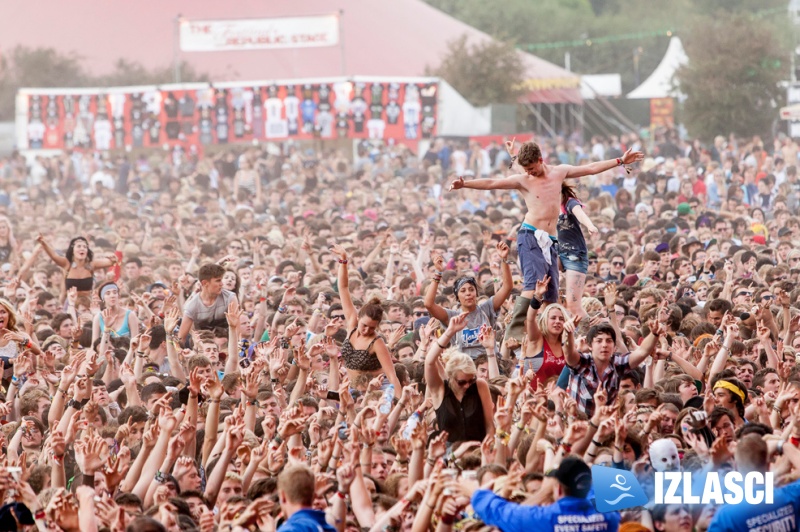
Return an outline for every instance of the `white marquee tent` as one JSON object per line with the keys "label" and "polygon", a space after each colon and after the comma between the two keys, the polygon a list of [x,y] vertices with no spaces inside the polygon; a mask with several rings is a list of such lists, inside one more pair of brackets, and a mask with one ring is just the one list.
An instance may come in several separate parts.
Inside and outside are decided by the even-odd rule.
{"label": "white marquee tent", "polygon": [[648,99],[674,97],[680,97],[680,93],[677,89],[673,78],[677,70],[682,66],[688,64],[688,58],[681,42],[677,36],[672,36],[666,52],[662,60],[650,76],[639,86],[627,95],[627,99]]}

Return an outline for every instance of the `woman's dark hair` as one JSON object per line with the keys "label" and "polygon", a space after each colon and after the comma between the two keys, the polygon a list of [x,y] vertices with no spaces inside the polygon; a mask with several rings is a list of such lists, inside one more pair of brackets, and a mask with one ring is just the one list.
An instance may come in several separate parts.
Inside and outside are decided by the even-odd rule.
{"label": "woman's dark hair", "polygon": [[365,316],[377,322],[382,321],[384,311],[379,298],[372,298],[367,304],[362,307],[358,315],[359,318]]}
{"label": "woman's dark hair", "polygon": [[231,291],[236,294],[239,294],[240,287],[241,285],[241,281],[239,276],[237,272],[232,269],[228,268],[225,273],[229,272],[234,274],[236,279],[234,289]]}
{"label": "woman's dark hair", "polygon": [[93,252],[89,247],[89,243],[87,239],[79,236],[80,237],[73,238],[70,242],[66,252],[65,257],[71,264],[73,262],[74,254],[74,247],[77,241],[81,241],[85,242],[87,246],[87,262],[91,262],[93,259]]}
{"label": "woman's dark hair", "polygon": [[561,205],[565,205],[569,199],[578,199],[577,193],[574,186],[571,185],[564,181],[561,188]]}

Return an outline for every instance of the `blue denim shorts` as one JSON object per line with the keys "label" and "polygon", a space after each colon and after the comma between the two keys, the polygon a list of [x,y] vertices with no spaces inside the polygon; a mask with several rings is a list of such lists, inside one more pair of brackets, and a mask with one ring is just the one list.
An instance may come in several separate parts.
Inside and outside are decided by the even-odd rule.
{"label": "blue denim shorts", "polygon": [[559,258],[565,270],[574,271],[585,274],[588,272],[588,255],[586,251],[567,250],[559,249]]}
{"label": "blue denim shorts", "polygon": [[542,251],[535,237],[535,232],[527,229],[521,229],[517,236],[517,244],[520,266],[524,281],[524,290],[535,290],[537,280],[543,279],[546,274],[551,277],[547,292],[544,297],[545,302],[558,302],[559,273],[557,264],[558,244],[554,241],[548,252],[550,253],[550,264],[547,264]]}

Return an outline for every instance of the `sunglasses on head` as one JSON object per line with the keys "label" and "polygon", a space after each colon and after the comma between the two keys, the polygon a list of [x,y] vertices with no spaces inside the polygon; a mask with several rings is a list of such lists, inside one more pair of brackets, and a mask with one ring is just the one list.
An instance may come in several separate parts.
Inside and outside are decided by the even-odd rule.
{"label": "sunglasses on head", "polygon": [[473,378],[465,380],[461,380],[457,379],[456,382],[459,386],[465,386],[469,385],[470,386],[476,382],[478,378],[474,377]]}

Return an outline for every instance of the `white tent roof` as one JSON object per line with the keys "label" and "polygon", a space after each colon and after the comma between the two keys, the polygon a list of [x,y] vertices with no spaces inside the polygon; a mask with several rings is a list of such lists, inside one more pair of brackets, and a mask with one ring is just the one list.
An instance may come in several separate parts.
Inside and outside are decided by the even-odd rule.
{"label": "white tent roof", "polygon": [[688,59],[681,42],[677,36],[673,36],[670,41],[668,48],[662,60],[653,72],[642,84],[627,95],[627,99],[650,99],[655,98],[676,97],[680,95],[673,85],[673,77],[678,68],[684,65],[688,64]]}

